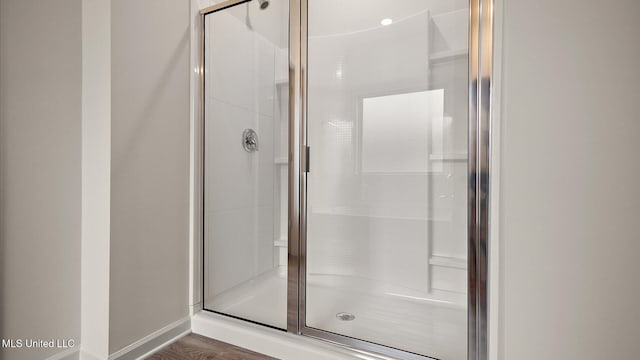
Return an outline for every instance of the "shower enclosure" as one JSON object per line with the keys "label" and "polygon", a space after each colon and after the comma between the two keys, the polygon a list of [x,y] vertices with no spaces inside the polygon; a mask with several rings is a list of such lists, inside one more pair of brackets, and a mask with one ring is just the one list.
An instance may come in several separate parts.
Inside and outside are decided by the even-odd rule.
{"label": "shower enclosure", "polygon": [[487,359],[487,281],[488,163],[491,74],[492,4],[490,0],[226,0],[201,10],[201,105],[203,224],[203,309],[352,348],[404,359]]}

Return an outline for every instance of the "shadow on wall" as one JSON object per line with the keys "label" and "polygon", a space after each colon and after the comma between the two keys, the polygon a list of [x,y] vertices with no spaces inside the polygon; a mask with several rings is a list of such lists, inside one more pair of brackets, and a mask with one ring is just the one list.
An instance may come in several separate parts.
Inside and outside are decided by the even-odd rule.
{"label": "shadow on wall", "polygon": [[[171,75],[178,70],[185,70],[190,72],[189,69],[180,69],[176,66],[179,62],[181,57],[189,46],[190,38],[189,28],[187,28],[181,38],[178,46],[166,66],[158,73],[162,75],[157,83],[153,88],[154,89],[146,105],[139,116],[139,121],[135,121],[136,127],[131,131],[127,135],[126,141],[123,142],[125,148],[120,153],[124,155],[131,154],[136,150],[136,146],[141,143],[135,140],[147,132],[147,128],[153,118],[154,111],[158,108],[158,105],[163,93],[167,88]],[[112,159],[112,164],[116,165],[112,169],[112,173],[117,173],[120,168],[123,164],[125,159],[122,158],[118,159]],[[189,92],[189,87],[184,90]]]}

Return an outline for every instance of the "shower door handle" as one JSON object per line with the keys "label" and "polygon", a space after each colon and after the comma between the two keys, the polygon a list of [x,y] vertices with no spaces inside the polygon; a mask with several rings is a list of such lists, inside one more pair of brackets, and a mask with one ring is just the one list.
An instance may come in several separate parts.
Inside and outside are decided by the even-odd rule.
{"label": "shower door handle", "polygon": [[304,159],[303,167],[305,173],[309,173],[310,171],[310,148],[309,146],[305,146],[304,149],[304,155],[303,159]]}

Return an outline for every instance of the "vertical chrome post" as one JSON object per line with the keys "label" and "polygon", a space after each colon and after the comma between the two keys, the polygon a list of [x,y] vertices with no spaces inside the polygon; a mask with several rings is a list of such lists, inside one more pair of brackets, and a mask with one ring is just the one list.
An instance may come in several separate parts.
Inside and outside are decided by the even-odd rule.
{"label": "vertical chrome post", "polygon": [[488,359],[488,293],[488,268],[489,224],[490,215],[489,211],[490,187],[491,115],[493,70],[493,0],[483,0],[481,4],[480,17],[481,30],[480,39],[480,85],[479,90],[480,110],[478,148],[478,183],[477,200],[479,225],[478,229],[476,278],[478,291],[477,304],[478,315],[476,319],[478,331],[477,339],[478,343],[478,359],[483,360]]}
{"label": "vertical chrome post", "polygon": [[300,129],[299,131],[300,141],[298,146],[299,154],[303,154],[300,159],[299,178],[300,189],[299,190],[300,217],[299,228],[299,239],[300,246],[299,259],[299,304],[299,323],[298,328],[302,331],[306,324],[306,294],[307,226],[307,187],[308,173],[306,169],[309,169],[308,144],[307,98],[308,30],[308,0],[300,0],[300,25],[299,29],[300,39]]}
{"label": "vertical chrome post", "polygon": [[488,356],[487,338],[488,332],[488,286],[487,282],[488,264],[489,194],[490,154],[491,96],[493,56],[492,52],[493,24],[493,0],[470,0],[469,61],[469,156],[468,171],[469,175],[468,246],[468,360],[486,360]]}
{"label": "vertical chrome post", "polygon": [[300,196],[301,192],[300,183],[300,163],[301,159],[300,152],[302,144],[300,134],[302,118],[301,47],[301,33],[300,29],[301,11],[301,0],[290,0],[289,27],[289,119],[288,142],[288,244],[287,330],[292,333],[299,333],[300,311],[299,307],[300,299],[300,225],[301,217]]}
{"label": "vertical chrome post", "polygon": [[478,108],[478,43],[479,21],[479,0],[470,0],[469,42],[469,64],[468,117],[468,182],[468,268],[468,359],[473,360],[477,359],[476,323],[477,311],[476,264],[477,234],[476,202],[475,197],[477,165],[477,142],[478,124],[477,120]]}
{"label": "vertical chrome post", "polygon": [[205,118],[205,30],[205,15],[201,13],[198,18],[199,22],[200,37],[199,42],[199,103],[198,126],[196,134],[199,134],[198,140],[199,160],[198,166],[199,172],[198,177],[199,181],[199,200],[198,209],[200,209],[200,222],[198,227],[200,234],[201,246],[200,248],[201,284],[200,294],[201,298],[201,308],[204,308],[206,296],[205,289],[205,275],[206,271],[205,252],[205,234],[204,229],[205,223],[204,202],[204,159],[205,155],[204,148],[205,134],[204,130]]}

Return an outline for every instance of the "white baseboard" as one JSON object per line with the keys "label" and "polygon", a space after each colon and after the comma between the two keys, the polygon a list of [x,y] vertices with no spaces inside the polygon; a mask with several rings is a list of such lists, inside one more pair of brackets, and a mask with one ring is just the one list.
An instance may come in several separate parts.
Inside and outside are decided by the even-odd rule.
{"label": "white baseboard", "polygon": [[79,351],[80,345],[76,343],[76,346],[72,348],[62,351],[45,359],[46,360],[78,360],[79,358]]}
{"label": "white baseboard", "polygon": [[143,359],[179,338],[191,332],[191,320],[189,316],[168,325],[161,329],[137,341],[114,353],[109,356],[107,360],[134,360]]}

